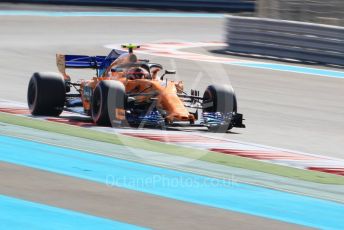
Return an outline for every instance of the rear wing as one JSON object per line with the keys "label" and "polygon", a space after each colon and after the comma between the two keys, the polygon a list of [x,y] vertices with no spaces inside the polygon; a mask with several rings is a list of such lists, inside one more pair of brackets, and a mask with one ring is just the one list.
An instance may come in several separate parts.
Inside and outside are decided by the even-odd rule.
{"label": "rear wing", "polygon": [[113,49],[108,56],[96,56],[76,55],[72,55],[56,54],[56,62],[59,72],[63,74],[63,76],[67,76],[66,71],[67,68],[72,68],[81,69],[88,68],[92,69],[96,69],[98,78],[100,76],[101,76],[108,66],[114,61],[122,54],[126,53],[128,52],[124,51]]}

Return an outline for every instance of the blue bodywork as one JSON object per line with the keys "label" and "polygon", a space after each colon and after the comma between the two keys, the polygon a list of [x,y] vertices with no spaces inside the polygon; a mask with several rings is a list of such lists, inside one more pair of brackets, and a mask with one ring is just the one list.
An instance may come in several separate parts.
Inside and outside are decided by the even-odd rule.
{"label": "blue bodywork", "polygon": [[223,125],[227,123],[228,124],[230,123],[233,115],[232,113],[224,113],[226,114],[219,112],[203,112],[202,115],[204,124],[211,126]]}
{"label": "blue bodywork", "polygon": [[[166,125],[165,120],[162,114],[155,108],[153,110],[147,113],[146,112],[138,113],[127,113],[126,116],[126,120],[129,124],[133,124],[138,125],[142,124],[150,126],[160,127]],[[229,125],[231,122],[233,115],[233,113],[228,113],[224,114],[220,112],[202,112],[201,114],[202,116],[200,120],[196,123],[193,125],[200,126],[198,125],[205,126],[214,127],[218,126]],[[176,122],[176,124],[180,124],[180,122]]]}
{"label": "blue bodywork", "polygon": [[65,67],[68,68],[92,68],[97,70],[97,76],[99,77],[103,74],[113,61],[114,61],[120,56],[124,54],[125,54],[129,53],[121,50],[113,49],[109,54],[108,56],[97,56],[75,55],[65,55]]}
{"label": "blue bodywork", "polygon": [[138,125],[143,124],[151,126],[161,126],[165,124],[165,120],[161,114],[157,109],[153,109],[153,110],[147,113],[143,112],[138,114],[132,113],[127,113],[126,115],[126,119],[128,123]]}

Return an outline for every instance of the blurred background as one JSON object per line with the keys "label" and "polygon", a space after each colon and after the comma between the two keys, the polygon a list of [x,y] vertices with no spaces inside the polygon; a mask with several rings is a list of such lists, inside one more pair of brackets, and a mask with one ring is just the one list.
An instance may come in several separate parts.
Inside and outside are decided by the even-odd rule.
{"label": "blurred background", "polygon": [[222,12],[239,13],[242,15],[285,20],[290,20],[319,23],[332,25],[343,26],[344,24],[344,0],[329,0],[325,1],[319,0],[239,0],[171,0],[164,1],[154,0],[141,1],[137,0],[59,0],[5,0],[0,2],[24,3],[57,4],[82,5],[107,6],[120,7],[133,7],[143,9],[176,10],[215,12]]}
{"label": "blurred background", "polygon": [[266,18],[286,20],[292,20],[306,22],[319,23],[332,25],[343,26],[344,24],[344,0],[329,0],[325,1],[321,0],[256,0],[256,16]]}
{"label": "blurred background", "polygon": [[[313,63],[329,65],[339,67],[344,66],[344,0],[330,0],[326,1],[316,0],[214,0],[169,0],[165,1],[153,0],[142,1],[138,0],[52,0],[18,0],[6,1],[2,2],[19,3],[29,3],[33,6],[37,4],[61,6],[66,5],[73,6],[98,6],[98,11],[119,11],[123,10],[147,12],[158,10],[164,12],[217,13],[216,17],[223,17],[224,14],[228,15],[223,32],[226,38],[227,48],[221,53],[250,56],[288,61],[300,61],[306,63]],[[0,5],[1,8],[11,8],[11,5]],[[83,8],[85,12],[91,8]],[[91,9],[97,11],[97,7]]]}

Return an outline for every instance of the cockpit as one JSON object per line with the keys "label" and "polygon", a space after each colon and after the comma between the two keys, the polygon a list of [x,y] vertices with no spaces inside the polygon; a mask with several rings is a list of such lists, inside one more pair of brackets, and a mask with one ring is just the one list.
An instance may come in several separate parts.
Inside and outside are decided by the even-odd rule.
{"label": "cockpit", "polygon": [[157,74],[162,68],[163,67],[159,64],[143,62],[137,62],[135,63],[128,63],[119,65],[113,68],[111,68],[109,75],[110,76],[118,78],[120,77],[124,77],[129,80],[143,79],[156,80],[157,80]]}

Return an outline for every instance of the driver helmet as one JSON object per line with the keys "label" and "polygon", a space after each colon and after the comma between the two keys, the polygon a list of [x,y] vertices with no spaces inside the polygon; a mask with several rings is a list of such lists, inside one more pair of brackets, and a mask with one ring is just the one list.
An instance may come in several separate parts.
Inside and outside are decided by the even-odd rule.
{"label": "driver helmet", "polygon": [[127,76],[129,80],[142,79],[144,79],[148,77],[148,73],[147,70],[144,69],[140,67],[132,67],[134,68],[130,68],[127,72]]}

